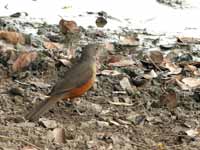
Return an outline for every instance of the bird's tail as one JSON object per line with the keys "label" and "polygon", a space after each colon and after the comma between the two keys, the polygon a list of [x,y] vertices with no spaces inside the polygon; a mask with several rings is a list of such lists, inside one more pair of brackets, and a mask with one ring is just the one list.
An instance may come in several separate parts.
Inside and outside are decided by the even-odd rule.
{"label": "bird's tail", "polygon": [[34,121],[38,120],[41,115],[42,115],[50,109],[60,100],[61,100],[62,97],[60,96],[52,96],[48,98],[43,101],[35,107],[25,115],[25,119],[26,119],[30,121]]}

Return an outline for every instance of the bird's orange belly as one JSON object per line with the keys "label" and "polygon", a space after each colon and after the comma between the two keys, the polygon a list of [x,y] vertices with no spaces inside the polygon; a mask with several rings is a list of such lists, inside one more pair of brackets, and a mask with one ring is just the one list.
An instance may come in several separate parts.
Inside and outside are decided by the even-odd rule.
{"label": "bird's orange belly", "polygon": [[77,97],[82,95],[89,90],[92,86],[94,82],[94,79],[90,79],[89,81],[80,87],[76,88],[75,88],[68,93],[67,94],[64,98],[64,100],[69,100],[67,99],[71,98],[69,99]]}

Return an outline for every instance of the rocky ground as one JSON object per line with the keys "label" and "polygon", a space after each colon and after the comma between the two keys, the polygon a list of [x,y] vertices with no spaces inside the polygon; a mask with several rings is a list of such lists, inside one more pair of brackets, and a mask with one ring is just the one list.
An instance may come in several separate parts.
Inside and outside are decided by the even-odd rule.
{"label": "rocky ground", "polygon": [[[92,26],[86,29],[76,26],[75,22],[68,22],[70,26],[49,25],[44,23],[21,21],[20,19],[12,17],[1,17],[0,22],[0,140],[0,149],[5,150],[12,150],[16,149],[25,150],[60,149],[58,150],[77,149],[108,150],[110,149],[139,150],[149,149],[154,150],[195,150],[199,149],[200,143],[200,131],[199,124],[200,120],[199,116],[200,112],[200,68],[200,39],[189,37],[181,37],[162,35],[156,35],[152,33],[148,33],[144,30],[134,30],[123,28],[119,31],[113,31],[98,29]],[[69,69],[75,57],[79,56],[81,52],[81,47],[89,43],[100,43],[104,45],[98,57],[98,69],[97,78],[93,88],[84,95],[76,100],[75,107],[69,103],[61,101],[52,109],[36,122],[29,122],[24,119],[24,115],[37,103],[45,99],[52,88],[56,81],[62,78],[64,72]],[[63,28],[70,31],[64,34]]]}

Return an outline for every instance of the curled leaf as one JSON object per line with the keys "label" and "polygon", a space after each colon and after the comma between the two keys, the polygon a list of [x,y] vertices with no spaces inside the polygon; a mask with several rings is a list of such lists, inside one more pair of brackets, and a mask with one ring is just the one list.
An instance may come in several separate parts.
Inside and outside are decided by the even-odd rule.
{"label": "curled leaf", "polygon": [[149,53],[149,57],[151,60],[152,61],[156,64],[158,64],[162,63],[162,62],[164,58],[162,52],[158,51],[150,51]]}
{"label": "curled leaf", "polygon": [[109,63],[109,66],[121,67],[134,65],[136,63],[134,61],[129,59],[130,60],[121,60],[111,63]]}
{"label": "curled leaf", "polygon": [[121,36],[120,39],[119,44],[123,45],[134,46],[138,46],[139,45],[139,41],[137,37],[133,36]]}
{"label": "curled leaf", "polygon": [[31,62],[35,61],[35,60],[37,57],[37,52],[31,51],[33,52],[25,52],[20,55],[19,56],[15,61],[12,66],[12,70],[15,72],[19,71],[26,67],[30,65]]}
{"label": "curled leaf", "polygon": [[189,44],[200,44],[200,38],[186,37],[177,37],[177,41],[178,43]]}
{"label": "curled leaf", "polygon": [[20,43],[21,44],[25,44],[25,38],[22,33],[15,32],[11,31],[0,31],[0,39],[3,39],[12,44],[16,44]]}
{"label": "curled leaf", "polygon": [[65,34],[70,32],[71,33],[75,33],[80,32],[80,30],[75,21],[70,21],[62,19],[61,19],[59,23],[59,26],[62,33]]}
{"label": "curled leaf", "polygon": [[46,49],[61,49],[62,47],[62,45],[58,43],[52,42],[44,42],[43,44]]}
{"label": "curled leaf", "polygon": [[188,86],[192,88],[199,87],[200,85],[200,79],[196,78],[187,77],[187,78],[182,79],[182,82]]}
{"label": "curled leaf", "polygon": [[175,74],[180,74],[182,70],[183,69],[177,66],[177,65],[173,63],[169,60],[168,59],[164,59],[163,63],[163,67],[167,68],[170,72],[168,72],[168,75]]}
{"label": "curled leaf", "polygon": [[176,107],[177,105],[177,98],[176,93],[171,91],[171,92],[163,94],[160,98],[160,100],[161,104],[165,105],[170,109],[172,109]]}

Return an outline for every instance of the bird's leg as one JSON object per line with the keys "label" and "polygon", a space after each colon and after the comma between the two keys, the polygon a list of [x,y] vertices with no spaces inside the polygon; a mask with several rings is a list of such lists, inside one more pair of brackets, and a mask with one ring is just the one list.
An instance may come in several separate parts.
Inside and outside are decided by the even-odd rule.
{"label": "bird's leg", "polygon": [[81,101],[81,98],[76,98],[76,99],[64,101],[66,107],[67,106],[72,105],[76,112],[81,116],[83,115],[83,112],[82,114],[77,106]]}

